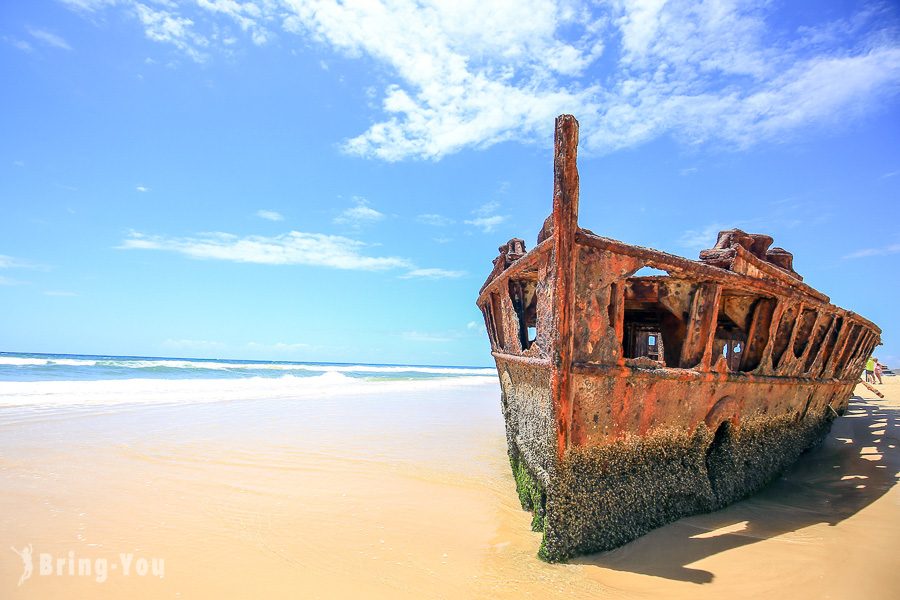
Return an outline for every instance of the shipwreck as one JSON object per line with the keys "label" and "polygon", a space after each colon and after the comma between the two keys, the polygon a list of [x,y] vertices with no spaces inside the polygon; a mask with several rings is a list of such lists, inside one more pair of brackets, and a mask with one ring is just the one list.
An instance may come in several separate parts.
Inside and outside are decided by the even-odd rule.
{"label": "shipwreck", "polygon": [[[478,298],[499,375],[510,462],[523,508],[533,512],[532,528],[544,534],[538,555],[550,561],[612,549],[675,519],[720,508],[758,491],[827,434],[833,420],[845,411],[865,360],[880,341],[881,329],[863,317],[831,304],[827,296],[807,285],[793,269],[791,253],[773,246],[771,236],[732,230],[720,232],[714,248],[702,251],[697,261],[603,237],[578,226],[579,180],[576,164],[579,123],[570,115],[561,115],[555,125],[553,209],[530,252],[518,237],[503,245]],[[641,275],[647,266],[660,274]]]}

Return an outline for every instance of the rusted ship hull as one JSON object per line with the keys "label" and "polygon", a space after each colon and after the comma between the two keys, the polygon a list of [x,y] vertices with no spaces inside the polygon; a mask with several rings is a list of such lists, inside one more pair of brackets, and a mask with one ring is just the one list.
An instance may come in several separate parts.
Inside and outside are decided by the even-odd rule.
{"label": "rusted ship hull", "polygon": [[[830,304],[827,297],[802,282],[785,250],[769,247],[772,238],[733,230],[720,234],[719,243],[695,261],[604,238],[578,227],[577,122],[569,115],[557,119],[553,214],[544,225],[537,247],[526,253],[523,240],[515,239],[503,246],[478,300],[489,334],[500,380],[510,459],[523,507],[534,512],[533,527],[545,533],[540,555],[549,561],[614,548],[658,526],[687,515],[714,510],[758,490],[818,442],[845,408],[864,362],[879,341],[880,330],[864,318]],[[645,266],[666,274],[640,276]]]}

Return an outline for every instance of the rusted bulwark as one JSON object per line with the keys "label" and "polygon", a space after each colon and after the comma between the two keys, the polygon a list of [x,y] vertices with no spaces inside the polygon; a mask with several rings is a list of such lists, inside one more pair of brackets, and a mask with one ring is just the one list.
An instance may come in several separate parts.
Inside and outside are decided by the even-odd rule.
{"label": "rusted bulwark", "polygon": [[[578,227],[577,122],[569,115],[557,119],[553,211],[540,230],[537,247],[526,253],[525,242],[517,237],[503,246],[478,297],[500,377],[510,461],[523,508],[534,512],[533,527],[545,533],[540,555],[549,561],[614,548],[658,526],[687,515],[719,508],[758,490],[822,438],[834,417],[843,412],[864,362],[880,339],[880,330],[865,318],[830,304],[828,297],[804,283],[793,267],[792,254],[771,246],[772,237],[735,230],[725,231],[698,262],[604,238]],[[652,267],[666,274],[640,276],[643,267]]]}

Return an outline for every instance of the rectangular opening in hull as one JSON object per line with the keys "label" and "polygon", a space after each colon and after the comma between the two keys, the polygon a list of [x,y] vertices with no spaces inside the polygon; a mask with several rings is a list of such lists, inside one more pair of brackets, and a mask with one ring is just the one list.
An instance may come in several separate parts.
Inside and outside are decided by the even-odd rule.
{"label": "rectangular opening in hull", "polygon": [[537,332],[537,305],[536,282],[529,279],[510,279],[509,284],[509,293],[513,308],[518,320],[518,334],[520,346],[523,352],[528,350],[536,340]]}

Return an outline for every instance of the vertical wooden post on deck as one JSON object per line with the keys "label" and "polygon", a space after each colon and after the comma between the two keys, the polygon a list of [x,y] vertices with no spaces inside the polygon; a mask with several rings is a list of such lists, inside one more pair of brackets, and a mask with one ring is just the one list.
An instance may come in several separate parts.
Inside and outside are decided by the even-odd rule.
{"label": "vertical wooden post on deck", "polygon": [[551,341],[552,348],[550,389],[553,412],[556,421],[557,455],[561,460],[568,446],[572,423],[573,395],[571,376],[573,352],[573,326],[575,299],[575,273],[576,257],[575,235],[578,227],[579,179],[577,168],[578,122],[572,115],[562,115],[556,118],[554,148],[553,240],[553,303]]}

